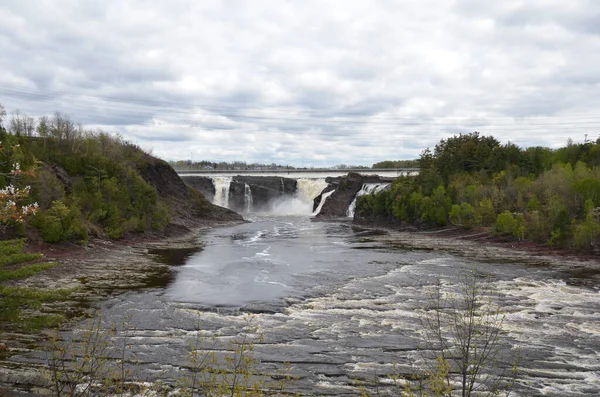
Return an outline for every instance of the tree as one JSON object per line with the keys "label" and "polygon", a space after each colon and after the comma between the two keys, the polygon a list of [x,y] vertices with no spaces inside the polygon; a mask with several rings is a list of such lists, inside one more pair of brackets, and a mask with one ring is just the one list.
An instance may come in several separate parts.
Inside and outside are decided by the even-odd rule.
{"label": "tree", "polygon": [[1,103],[0,106],[0,129],[2,125],[5,117],[6,115],[6,111],[3,105]]}
{"label": "tree", "polygon": [[9,131],[13,134],[20,136],[32,136],[36,130],[36,124],[35,119],[22,113],[18,109],[12,113],[9,122]]}
{"label": "tree", "polygon": [[581,248],[591,248],[595,247],[597,237],[600,233],[600,207],[594,207],[594,204],[592,200],[588,199],[585,204],[585,209],[586,215],[584,221],[574,226],[574,245]]}
{"label": "tree", "polygon": [[25,175],[31,175],[31,170],[22,169],[20,160],[24,157],[19,144],[16,143],[14,137],[4,133],[3,127],[0,127],[0,132],[3,132],[3,142],[0,140],[0,230],[4,231],[13,226],[20,224],[30,215],[34,214],[38,209],[38,204],[33,202],[29,198],[31,189],[29,185],[20,185],[20,179]]}
{"label": "tree", "polygon": [[[476,396],[508,396],[513,387],[517,371],[517,357],[509,351],[502,338],[503,334],[502,328],[504,316],[495,300],[496,292],[480,275],[472,271],[460,277],[458,283],[443,287],[438,284],[421,316],[424,345],[422,351],[431,369],[425,372],[425,377],[417,376],[418,383],[416,387],[410,382],[405,391],[404,396],[452,396],[454,391],[463,397]],[[509,352],[509,359],[500,356]]]}

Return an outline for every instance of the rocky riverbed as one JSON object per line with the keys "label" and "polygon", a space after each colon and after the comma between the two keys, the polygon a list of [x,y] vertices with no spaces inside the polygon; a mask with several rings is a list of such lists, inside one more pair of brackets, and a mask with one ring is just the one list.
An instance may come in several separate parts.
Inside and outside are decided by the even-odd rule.
{"label": "rocky riverbed", "polygon": [[[510,244],[490,242],[480,233],[453,235],[450,231],[412,233],[353,228],[348,224],[313,224],[290,219],[267,219],[248,224],[163,240],[117,244],[97,240],[89,249],[77,248],[45,253],[60,261],[60,266],[26,281],[29,286],[62,287],[81,287],[74,300],[48,310],[100,311],[110,319],[131,311],[140,315],[136,352],[144,358],[143,371],[148,374],[161,368],[166,379],[173,379],[182,349],[192,335],[198,316],[202,316],[206,331],[228,338],[245,313],[255,313],[266,338],[256,353],[268,370],[286,361],[291,362],[294,372],[300,379],[294,389],[303,394],[356,395],[354,378],[369,383],[375,374],[382,375],[398,357],[398,348],[405,349],[403,363],[416,347],[410,313],[434,273],[450,278],[462,263],[481,263],[483,271],[493,274],[509,305],[509,324],[516,342],[536,346],[536,361],[526,366],[528,389],[533,395],[546,388],[549,395],[592,396],[600,387],[592,375],[600,363],[593,350],[593,332],[573,345],[561,336],[555,342],[536,339],[531,330],[538,326],[558,332],[563,323],[584,333],[599,320],[586,317],[593,312],[600,287],[600,265],[596,259],[561,256],[511,248]],[[4,334],[14,358],[0,362],[2,386],[23,391],[40,383],[37,367],[44,361],[35,358],[37,337]],[[569,362],[571,349],[586,362]],[[579,376],[589,380],[587,392]],[[559,394],[570,388],[577,388],[572,394]],[[556,305],[544,309],[555,298]],[[546,319],[537,325],[537,317]]]}

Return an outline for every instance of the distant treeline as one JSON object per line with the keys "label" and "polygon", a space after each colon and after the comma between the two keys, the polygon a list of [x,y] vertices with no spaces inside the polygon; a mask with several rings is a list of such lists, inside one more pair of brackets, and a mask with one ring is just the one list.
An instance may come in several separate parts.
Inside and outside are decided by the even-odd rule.
{"label": "distant treeline", "polygon": [[479,226],[490,227],[497,233],[521,240],[529,240],[554,246],[587,250],[595,249],[600,231],[600,141],[577,144],[570,142],[564,147],[555,150],[543,147],[521,148],[511,143],[501,144],[496,138],[475,133],[460,135],[440,141],[433,150],[424,150],[418,161],[420,175],[403,177],[396,180],[390,189],[373,196],[362,196],[357,205],[357,216],[366,220],[371,219],[387,220],[420,227],[438,227],[452,224],[466,229]]}
{"label": "distant treeline", "polygon": [[383,161],[373,164],[372,167],[374,169],[386,169],[409,168],[417,168],[419,163],[420,162],[416,159],[412,160],[404,160],[390,161],[392,160]]}
{"label": "distant treeline", "polygon": [[[298,167],[287,165],[282,165],[274,163],[269,164],[257,163],[248,163],[243,161],[225,162],[226,161],[218,162],[208,161],[204,160],[195,162],[190,160],[180,160],[176,161],[170,161],[169,163],[173,168],[181,170],[189,169],[198,170],[268,170],[303,170],[318,169],[322,167]],[[329,168],[333,169],[370,169],[366,166],[354,165],[338,164]]]}

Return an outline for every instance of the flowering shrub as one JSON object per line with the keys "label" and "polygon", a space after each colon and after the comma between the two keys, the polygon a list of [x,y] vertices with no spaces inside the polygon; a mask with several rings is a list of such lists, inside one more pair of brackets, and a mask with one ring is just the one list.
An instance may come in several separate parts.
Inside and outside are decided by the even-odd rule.
{"label": "flowering shrub", "polygon": [[38,210],[39,206],[36,202],[32,203],[29,202],[30,186],[18,187],[17,183],[20,177],[33,174],[31,170],[27,171],[22,170],[19,162],[14,160],[20,151],[18,145],[11,145],[0,143],[0,154],[3,160],[4,165],[10,164],[10,171],[0,173],[0,186],[7,184],[3,187],[0,187],[0,227],[5,229],[16,224],[21,223],[30,215],[35,214]]}

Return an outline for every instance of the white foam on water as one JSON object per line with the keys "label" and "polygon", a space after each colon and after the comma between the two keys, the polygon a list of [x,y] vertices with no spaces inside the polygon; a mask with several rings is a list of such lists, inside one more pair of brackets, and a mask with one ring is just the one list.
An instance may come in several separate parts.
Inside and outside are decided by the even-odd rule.
{"label": "white foam on water", "polygon": [[369,194],[375,194],[387,188],[391,183],[367,183],[362,186],[360,191],[355,195],[354,199],[350,205],[346,212],[346,217],[354,217],[357,201],[359,197]]}
{"label": "white foam on water", "polygon": [[248,213],[252,211],[253,207],[253,200],[252,191],[250,187],[247,183],[245,183],[244,190],[244,209],[245,213]]}
{"label": "white foam on water", "polygon": [[297,181],[297,197],[304,202],[308,202],[312,205],[313,201],[328,185],[324,178],[298,178]]}
{"label": "white foam on water", "polygon": [[334,190],[327,192],[322,194],[321,199],[317,208],[313,213],[313,215],[315,215],[319,214],[325,203],[328,197],[329,198],[334,192]]}
{"label": "white foam on water", "polygon": [[298,197],[294,196],[285,196],[280,198],[273,201],[270,205],[270,214],[283,216],[288,215],[310,215],[312,208],[312,202],[307,202]]}
{"label": "white foam on water", "polygon": [[233,178],[228,176],[211,176],[211,178],[215,187],[215,195],[213,200],[213,204],[228,208],[229,204],[229,197],[230,185]]}

